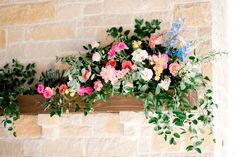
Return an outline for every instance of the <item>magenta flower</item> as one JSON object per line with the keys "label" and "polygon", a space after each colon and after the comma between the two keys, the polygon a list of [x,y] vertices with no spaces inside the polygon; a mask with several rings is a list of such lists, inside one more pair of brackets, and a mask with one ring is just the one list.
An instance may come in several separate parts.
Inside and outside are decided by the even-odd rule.
{"label": "magenta flower", "polygon": [[108,53],[109,59],[114,59],[116,55],[116,53],[114,49],[110,49]]}
{"label": "magenta flower", "polygon": [[77,92],[80,96],[84,96],[84,95],[86,92],[86,88],[84,87],[80,87],[80,88]]}
{"label": "magenta flower", "polygon": [[85,89],[85,93],[89,95],[93,92],[93,88],[91,87],[86,87]]}
{"label": "magenta flower", "polygon": [[44,90],[44,85],[43,84],[39,84],[37,88],[37,92],[40,94],[43,94]]}
{"label": "magenta flower", "polygon": [[128,48],[126,44],[124,42],[120,42],[118,43],[117,44],[117,48],[118,50],[116,51],[121,51]]}
{"label": "magenta flower", "polygon": [[44,90],[43,95],[45,99],[50,99],[51,98],[53,94],[53,90],[50,88],[48,87]]}

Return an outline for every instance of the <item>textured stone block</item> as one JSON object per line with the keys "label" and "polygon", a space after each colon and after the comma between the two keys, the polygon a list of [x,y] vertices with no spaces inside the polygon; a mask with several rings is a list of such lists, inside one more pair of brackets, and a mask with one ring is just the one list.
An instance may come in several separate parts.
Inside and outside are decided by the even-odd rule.
{"label": "textured stone block", "polygon": [[80,137],[91,136],[92,134],[92,127],[86,126],[61,126],[60,129],[60,137]]}
{"label": "textured stone block", "polygon": [[83,16],[83,7],[80,3],[70,4],[66,3],[68,4],[59,5],[57,6],[57,10],[56,19],[59,20],[67,20],[65,21],[77,18],[82,18]]}
{"label": "textured stone block", "polygon": [[41,155],[41,151],[42,141],[38,139],[32,140],[28,139],[26,140],[25,140],[23,145],[24,151],[24,156],[39,156]]}
{"label": "textured stone block", "polygon": [[52,117],[51,118],[49,114],[39,114],[38,117],[38,124],[41,125],[45,126],[48,125],[53,126],[54,125],[58,125],[59,123],[59,118],[61,118],[56,115]]}
{"label": "textured stone block", "polygon": [[2,49],[6,47],[6,32],[4,30],[0,30],[0,49]]}
{"label": "textured stone block", "polygon": [[23,141],[21,140],[11,140],[7,139],[5,140],[0,140],[0,156],[22,156],[24,155],[23,152],[24,154],[23,149]]}
{"label": "textured stone block", "polygon": [[61,40],[74,38],[75,34],[75,26],[73,23],[69,23],[67,24],[60,24],[46,25],[42,25],[34,27],[33,27],[28,31],[27,36],[27,40],[56,40],[63,39]]}
{"label": "textured stone block", "polygon": [[153,19],[159,19],[157,20],[161,21],[160,27],[162,31],[166,30],[170,28],[173,16],[173,15],[172,11],[165,10],[167,11],[154,11],[139,13],[134,14],[133,18],[132,19],[132,25],[134,24],[134,20],[135,18],[140,19],[149,20],[149,21]]}
{"label": "textured stone block", "polygon": [[137,144],[136,139],[132,138],[92,138],[88,139],[85,139],[85,144],[86,144],[85,148],[86,156],[94,156],[98,157],[103,156],[136,156],[137,152]]}
{"label": "textured stone block", "polygon": [[49,125],[42,127],[42,137],[45,138],[59,138],[59,130],[60,132],[59,127],[55,126],[51,125],[53,126],[47,126]]}
{"label": "textured stone block", "polygon": [[37,123],[38,118],[37,116],[27,115],[21,115],[20,119],[16,121],[15,126],[15,130],[18,138],[19,137],[29,137],[27,138],[34,137],[41,137],[42,132],[42,128]]}
{"label": "textured stone block", "polygon": [[25,29],[23,28],[11,28],[9,29],[8,30],[8,43],[10,44],[14,44],[18,42],[22,42],[24,41],[25,33]]}
{"label": "textured stone block", "polygon": [[120,112],[119,115],[121,124],[122,123],[126,123],[139,124],[141,120],[142,117],[139,116],[145,116],[143,115],[138,114],[140,113],[129,111],[125,112]]}
{"label": "textured stone block", "polygon": [[54,19],[55,14],[55,10],[54,3],[50,2],[42,2],[44,3],[39,3],[16,5],[12,5],[0,7],[0,26],[3,25],[9,25],[30,24],[38,22],[47,21]]}
{"label": "textured stone block", "polygon": [[209,2],[203,2],[201,3],[193,3],[185,4],[175,5],[174,10],[174,17],[175,19],[181,17],[185,18],[185,22],[187,26],[197,27],[204,26],[210,26],[211,24],[211,10],[210,12],[211,7]]}
{"label": "textured stone block", "polygon": [[74,155],[78,156],[82,156],[83,154],[83,148],[81,139],[49,139],[47,140],[43,140],[42,145],[42,156],[74,156]]}
{"label": "textured stone block", "polygon": [[99,136],[99,135],[103,136],[112,135],[123,135],[124,129],[123,130],[123,125],[121,124],[120,123],[118,114],[112,113],[106,113],[102,114],[95,114],[94,133],[94,134]]}
{"label": "textured stone block", "polygon": [[122,25],[131,24],[132,20],[132,18],[131,14],[114,14],[110,15],[99,15],[85,16],[84,19],[84,26],[103,26],[118,25]]}
{"label": "textured stone block", "polygon": [[99,14],[103,13],[104,8],[104,4],[102,3],[93,3],[91,4],[87,4],[84,9],[84,15]]}
{"label": "textured stone block", "polygon": [[90,41],[95,40],[93,41],[97,40],[97,29],[93,27],[78,27],[77,30],[77,39],[89,39]]}
{"label": "textured stone block", "polygon": [[170,151],[175,152],[179,152],[180,150],[180,140],[177,141],[177,145],[169,145],[169,142],[164,140],[164,137],[160,135],[159,135],[154,131],[152,132],[151,145],[151,152],[168,152]]}
{"label": "textured stone block", "polygon": [[140,136],[138,140],[138,151],[139,153],[143,153],[150,152],[150,148],[151,144],[150,146],[151,141],[150,136],[148,137],[144,136]]}
{"label": "textured stone block", "polygon": [[74,125],[76,126],[81,124],[81,120],[83,115],[81,114],[75,113],[77,114],[70,113],[68,114],[63,114],[60,118],[60,125],[63,126]]}
{"label": "textured stone block", "polygon": [[114,0],[116,1],[105,0],[104,4],[104,8],[105,12],[110,13],[134,13],[148,10],[149,11],[158,10],[169,9],[170,1],[168,0],[134,0],[136,1],[128,0]]}

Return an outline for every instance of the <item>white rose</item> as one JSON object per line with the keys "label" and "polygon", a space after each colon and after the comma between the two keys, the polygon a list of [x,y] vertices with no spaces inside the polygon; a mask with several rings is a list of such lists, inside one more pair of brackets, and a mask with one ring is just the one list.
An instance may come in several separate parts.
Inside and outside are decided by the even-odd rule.
{"label": "white rose", "polygon": [[148,54],[146,50],[138,49],[136,50],[132,53],[133,58],[132,56],[132,59],[133,61],[138,62],[142,62],[144,60],[148,58]]}
{"label": "white rose", "polygon": [[141,78],[146,81],[152,80],[151,79],[153,75],[153,73],[151,69],[145,68],[141,71],[140,70],[141,74]]}
{"label": "white rose", "polygon": [[162,81],[158,84],[159,86],[160,87],[167,91],[169,88],[171,81],[171,79],[169,78],[165,78],[167,79],[161,80]]}
{"label": "white rose", "polygon": [[94,41],[91,43],[92,49],[97,48],[98,48],[100,44],[96,41]]}
{"label": "white rose", "polygon": [[99,62],[101,59],[101,57],[99,53],[97,52],[95,52],[92,57],[92,61],[94,61]]}
{"label": "white rose", "polygon": [[[133,88],[134,88],[134,86],[132,82],[126,82],[126,85],[125,83],[124,87]],[[129,91],[128,90],[124,88],[124,90],[127,94]]]}

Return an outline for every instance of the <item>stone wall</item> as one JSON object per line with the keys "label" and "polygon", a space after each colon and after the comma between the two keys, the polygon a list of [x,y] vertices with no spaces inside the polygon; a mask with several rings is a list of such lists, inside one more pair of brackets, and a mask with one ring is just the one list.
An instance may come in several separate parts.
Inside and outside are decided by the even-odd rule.
{"label": "stone wall", "polygon": [[[222,0],[216,0],[216,4],[210,0],[0,0],[0,66],[14,58],[18,58],[22,63],[36,62],[38,71],[55,66],[55,56],[75,54],[82,50],[82,45],[95,40],[100,41],[105,44],[111,40],[105,34],[106,29],[112,26],[122,25],[126,28],[133,28],[134,18],[141,18],[150,19],[157,18],[162,21],[162,30],[168,29],[173,19],[180,17],[185,17],[186,22],[186,26],[182,34],[186,39],[194,39],[214,32],[218,32],[222,26],[218,28],[220,17],[221,19],[224,11]],[[16,125],[16,129],[18,134],[17,138],[12,137],[4,128],[0,128],[0,157],[95,157],[97,156],[106,157],[196,157],[201,155],[188,153],[183,149],[187,143],[186,138],[181,140],[179,145],[171,147],[167,143],[163,142],[162,137],[155,135],[150,125],[146,123],[142,112],[138,113],[132,112],[122,112],[120,113],[103,113],[93,114],[85,117],[80,114],[63,115],[62,118],[51,118],[46,114],[36,116],[28,115],[23,115]],[[219,114],[217,119],[218,123],[217,132],[218,139],[216,150],[219,157],[222,153],[223,134],[220,128],[226,120],[225,118],[226,109]],[[220,67],[216,67],[216,72],[211,68],[211,64],[205,64],[202,69],[205,73],[214,78],[217,77],[214,82],[215,88],[219,92],[217,81],[223,85],[219,76],[223,75]],[[223,39],[223,35],[217,36],[212,35],[212,39],[202,45],[196,53],[202,53],[214,48],[221,48],[217,42]],[[210,142],[210,137],[204,146],[205,153],[201,156],[208,157],[213,156],[214,147]],[[220,96],[219,102],[226,106],[226,101],[224,95]]]}
{"label": "stone wall", "polygon": [[[55,117],[51,118],[48,114],[41,114],[37,116],[24,115],[16,124],[17,138],[14,138],[8,131],[3,128],[0,131],[0,157],[79,157],[156,157],[196,157],[201,155],[185,152],[185,147],[187,144],[187,139],[182,139],[177,146],[171,146],[163,140],[161,136],[156,135],[151,125],[147,123],[143,113],[129,112],[111,113],[101,113],[91,114],[86,117],[82,114],[74,114],[64,115],[61,117]],[[209,143],[211,139],[207,138],[206,143],[204,146],[204,151],[203,157],[212,157],[213,146]]]}

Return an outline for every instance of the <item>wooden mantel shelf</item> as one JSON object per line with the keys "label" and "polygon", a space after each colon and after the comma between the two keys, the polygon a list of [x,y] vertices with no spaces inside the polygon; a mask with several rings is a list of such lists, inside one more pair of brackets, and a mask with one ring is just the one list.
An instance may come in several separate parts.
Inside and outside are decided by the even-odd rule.
{"label": "wooden mantel shelf", "polygon": [[[130,111],[143,111],[144,108],[142,100],[130,97],[116,96],[112,96],[107,102],[99,101],[96,102],[94,106],[94,111],[97,112],[111,112]],[[44,98],[40,95],[25,95],[27,96],[22,96],[18,99],[20,103],[20,113],[22,114],[31,115],[35,115],[44,113],[48,113],[51,111],[49,110],[45,110],[45,107],[43,106]],[[81,100],[80,102],[80,106],[84,106],[84,104]]]}

